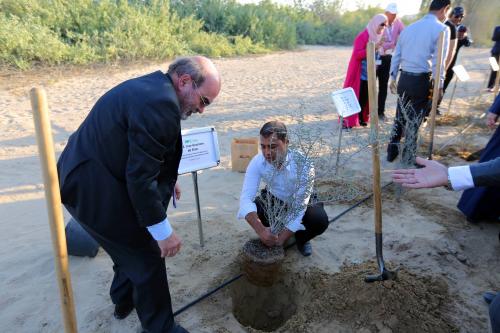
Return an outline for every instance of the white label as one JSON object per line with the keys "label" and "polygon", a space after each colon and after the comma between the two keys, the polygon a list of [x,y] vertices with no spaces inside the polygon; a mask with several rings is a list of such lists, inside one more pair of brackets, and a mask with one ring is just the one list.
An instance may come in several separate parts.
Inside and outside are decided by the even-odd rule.
{"label": "white label", "polygon": [[220,154],[218,144],[217,134],[214,127],[205,127],[203,128],[197,128],[182,131],[183,150],[178,172],[180,174],[197,171],[203,169],[214,167],[219,165],[220,161]]}
{"label": "white label", "polygon": [[333,92],[331,95],[337,111],[340,116],[344,117],[344,118],[357,113],[361,111],[361,108],[353,89],[350,87]]}
{"label": "white label", "polygon": [[457,65],[452,68],[452,69],[457,76],[460,81],[464,82],[470,79],[470,77],[463,65]]}

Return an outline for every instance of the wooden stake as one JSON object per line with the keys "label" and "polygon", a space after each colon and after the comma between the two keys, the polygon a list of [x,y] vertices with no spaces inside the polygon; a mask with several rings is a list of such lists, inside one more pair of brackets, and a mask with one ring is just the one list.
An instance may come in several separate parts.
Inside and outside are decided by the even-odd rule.
{"label": "wooden stake", "polygon": [[378,118],[376,78],[375,53],[375,45],[373,42],[369,42],[367,46],[367,63],[368,85],[370,121],[372,148],[373,178],[373,196],[375,212],[375,233],[377,234],[382,233],[382,218],[381,195],[380,173],[379,140],[378,124],[379,120]]}
{"label": "wooden stake", "polygon": [[73,298],[71,280],[69,270],[66,240],[65,235],[60,193],[54,148],[50,122],[48,112],[48,108],[46,94],[43,88],[33,88],[30,92],[30,96],[34,119],[39,154],[43,175],[46,200],[55,260],[55,265],[60,293],[60,298],[65,330],[68,333],[77,333],[77,325]]}
{"label": "wooden stake", "polygon": [[441,75],[440,76],[442,66],[443,52],[443,45],[445,33],[446,32],[442,31],[439,37],[437,46],[438,52],[437,57],[436,70],[434,74],[434,83],[433,90],[432,101],[430,125],[430,141],[428,155],[428,159],[432,161],[433,143],[434,139],[435,121],[437,106],[439,98],[439,94]]}

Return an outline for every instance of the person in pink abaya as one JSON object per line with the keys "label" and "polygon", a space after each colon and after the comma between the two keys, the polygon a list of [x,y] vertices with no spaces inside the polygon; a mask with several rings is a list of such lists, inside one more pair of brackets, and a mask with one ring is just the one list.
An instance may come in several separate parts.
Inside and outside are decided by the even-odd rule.
{"label": "person in pink abaya", "polygon": [[367,68],[367,63],[366,58],[368,42],[374,42],[376,50],[380,48],[384,41],[382,37],[384,29],[387,24],[387,17],[383,14],[376,14],[369,22],[366,28],[356,36],[353,45],[353,51],[350,60],[343,88],[352,87],[359,101],[361,108],[360,113],[344,118],[343,128],[350,128],[361,125],[366,127],[369,120],[368,99]]}

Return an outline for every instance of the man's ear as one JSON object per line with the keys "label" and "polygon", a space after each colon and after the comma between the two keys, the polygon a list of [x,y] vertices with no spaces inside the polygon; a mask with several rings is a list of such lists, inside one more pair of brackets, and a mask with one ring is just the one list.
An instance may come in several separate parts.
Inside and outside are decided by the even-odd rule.
{"label": "man's ear", "polygon": [[192,80],[191,76],[188,74],[184,74],[180,76],[179,75],[178,81],[179,79],[179,87],[183,87],[189,84],[191,84]]}

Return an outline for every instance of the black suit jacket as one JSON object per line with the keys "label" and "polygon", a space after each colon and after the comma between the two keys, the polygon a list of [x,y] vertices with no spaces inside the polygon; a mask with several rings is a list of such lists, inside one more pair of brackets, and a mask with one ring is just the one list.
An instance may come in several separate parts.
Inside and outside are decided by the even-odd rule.
{"label": "black suit jacket", "polygon": [[475,187],[483,186],[496,187],[500,186],[500,157],[495,158],[495,159],[485,162],[474,164],[470,166],[471,173]]}
{"label": "black suit jacket", "polygon": [[62,201],[74,217],[80,222],[106,237],[116,239],[151,239],[145,228],[162,221],[166,216],[166,211],[177,177],[179,164],[182,153],[182,145],[179,102],[170,77],[159,71],[141,77],[129,80],[113,88],[100,98],[79,128],[70,138],[58,162],[58,169]]}

